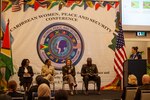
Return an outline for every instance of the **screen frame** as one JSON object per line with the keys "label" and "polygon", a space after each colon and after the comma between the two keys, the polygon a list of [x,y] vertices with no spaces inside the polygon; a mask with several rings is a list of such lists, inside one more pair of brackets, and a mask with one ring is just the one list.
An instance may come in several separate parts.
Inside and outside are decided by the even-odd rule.
{"label": "screen frame", "polygon": [[123,19],[121,18],[123,18],[122,14],[123,16],[122,7],[122,2],[123,4],[122,0],[120,0],[120,8],[119,6],[120,13],[120,17],[122,25],[122,30],[125,32],[132,31],[136,32],[134,31],[139,31],[150,32],[150,26],[142,25],[124,25],[123,23]]}

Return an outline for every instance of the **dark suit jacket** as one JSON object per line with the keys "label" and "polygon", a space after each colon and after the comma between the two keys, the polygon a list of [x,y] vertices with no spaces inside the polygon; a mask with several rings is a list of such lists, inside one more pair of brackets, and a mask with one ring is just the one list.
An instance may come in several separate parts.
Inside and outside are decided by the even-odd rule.
{"label": "dark suit jacket", "polygon": [[43,78],[42,81],[41,79],[39,83],[38,81],[38,85],[31,86],[31,87],[28,92],[28,95],[27,100],[33,100],[32,94],[33,92],[37,92],[38,90],[38,86],[43,83],[46,83],[50,88],[50,84],[49,81]]}
{"label": "dark suit jacket", "polygon": [[94,74],[98,74],[98,70],[96,65],[94,64],[93,64],[90,66],[89,66],[86,64],[85,63],[82,67],[81,72],[81,76],[84,76],[84,74],[89,73]]}
{"label": "dark suit jacket", "polygon": [[[23,98],[23,99],[24,100],[25,100],[24,94],[19,93],[15,91],[11,92],[9,92],[6,94],[12,97],[24,97]],[[22,100],[21,98],[19,99],[17,99],[17,100],[21,100]],[[16,99],[12,99],[15,100]]]}
{"label": "dark suit jacket", "polygon": [[141,59],[142,59],[141,53],[139,52],[138,51],[135,55],[133,54],[130,55],[130,59],[136,59],[134,58]]}
{"label": "dark suit jacket", "polygon": [[38,97],[38,100],[51,100],[50,97]]}
{"label": "dark suit jacket", "polygon": [[19,93],[15,91],[13,92],[9,92],[6,94],[12,97],[24,97],[24,94]]}
{"label": "dark suit jacket", "polygon": [[[63,79],[64,81],[65,79],[65,75],[70,74],[71,74],[74,78],[76,74],[75,69],[75,67],[74,66],[68,67],[66,65],[62,67]],[[71,73],[69,73],[69,69],[71,69]]]}
{"label": "dark suit jacket", "polygon": [[[24,81],[24,78],[23,78],[25,67],[19,67],[18,76],[19,76],[20,84],[21,85],[23,85]],[[28,80],[32,82],[32,78],[34,74],[31,66],[28,66],[27,68],[28,72],[31,76],[32,77]]]}
{"label": "dark suit jacket", "polygon": [[140,87],[138,89],[134,100],[140,100],[141,98],[141,90],[150,90],[150,84],[147,84],[143,85]]}
{"label": "dark suit jacket", "polygon": [[33,99],[32,94],[33,92],[37,92],[38,88],[38,85],[34,85],[36,86],[32,86],[29,90],[27,100],[32,100]]}

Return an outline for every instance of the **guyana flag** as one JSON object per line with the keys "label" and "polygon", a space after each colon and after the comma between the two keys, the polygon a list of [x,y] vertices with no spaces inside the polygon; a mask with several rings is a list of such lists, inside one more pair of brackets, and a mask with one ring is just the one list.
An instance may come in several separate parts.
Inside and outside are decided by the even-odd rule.
{"label": "guyana flag", "polygon": [[[1,45],[0,50],[0,78],[1,86],[4,86],[5,88],[5,82],[7,86],[7,82],[5,81],[8,81],[10,77],[13,73],[13,67],[12,58],[11,43],[10,39],[9,26],[9,20],[8,20],[5,30],[4,34],[1,29],[1,43],[0,47]],[[5,70],[2,70],[3,69]]]}

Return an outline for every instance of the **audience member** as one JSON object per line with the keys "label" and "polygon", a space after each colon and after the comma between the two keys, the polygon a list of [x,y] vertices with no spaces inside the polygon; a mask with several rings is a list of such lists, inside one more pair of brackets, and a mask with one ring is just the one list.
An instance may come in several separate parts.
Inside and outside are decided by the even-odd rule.
{"label": "audience member", "polygon": [[56,90],[55,96],[55,100],[68,100],[68,95],[66,91],[64,90],[58,90],[57,92]]}
{"label": "audience member", "polygon": [[12,97],[24,97],[24,94],[19,93],[16,91],[17,87],[17,85],[16,81],[12,80],[8,82],[8,90],[6,94]]}
{"label": "audience member", "polygon": [[143,85],[138,88],[136,95],[134,100],[140,100],[141,98],[141,90],[150,90],[150,76],[148,74],[144,74],[142,78],[142,83]]}
{"label": "audience member", "polygon": [[21,67],[19,67],[18,76],[19,76],[20,84],[21,86],[22,84],[25,92],[28,91],[32,82],[32,78],[34,74],[33,75],[33,70],[31,66],[29,66],[30,61],[28,60],[30,59],[23,59],[21,65]]}
{"label": "audience member", "polygon": [[137,87],[137,77],[133,74],[132,74],[128,76],[128,87]]}
{"label": "audience member", "polygon": [[12,98],[8,95],[4,94],[0,94],[0,100],[12,100]]}
{"label": "audience member", "polygon": [[35,92],[39,91],[38,90],[38,86],[43,83],[46,83],[50,88],[49,81],[43,78],[42,75],[38,75],[35,80],[36,80],[37,85],[31,86],[31,87],[28,92],[28,95],[27,100],[32,100],[33,96],[32,98],[32,93]]}
{"label": "audience member", "polygon": [[123,90],[122,97],[121,95],[122,100],[125,100],[126,95],[126,91],[128,87],[137,87],[137,77],[133,74],[132,74],[128,76],[128,83],[127,87],[124,87]]}
{"label": "audience member", "polygon": [[45,60],[45,64],[42,68],[41,71],[41,75],[46,79],[50,81],[50,83],[53,83],[54,81],[54,77],[55,71],[54,66],[51,65],[51,60],[47,59]]}
{"label": "audience member", "polygon": [[71,59],[66,59],[66,65],[62,67],[63,79],[63,81],[68,81],[70,89],[70,91],[71,95],[75,94],[73,92],[73,88],[76,88],[77,86],[75,79],[76,71],[75,73],[75,68],[72,64],[72,63]]}
{"label": "audience member", "polygon": [[87,64],[83,64],[81,71],[81,76],[83,76],[83,79],[85,86],[86,91],[85,89],[85,95],[89,94],[88,93],[88,82],[91,80],[95,81],[97,85],[97,90],[99,95],[100,94],[101,80],[100,76],[98,76],[98,70],[96,64],[92,64],[92,59],[91,58],[87,58]]}
{"label": "audience member", "polygon": [[38,87],[38,100],[50,100],[51,96],[51,92],[50,88],[47,84],[43,83]]}

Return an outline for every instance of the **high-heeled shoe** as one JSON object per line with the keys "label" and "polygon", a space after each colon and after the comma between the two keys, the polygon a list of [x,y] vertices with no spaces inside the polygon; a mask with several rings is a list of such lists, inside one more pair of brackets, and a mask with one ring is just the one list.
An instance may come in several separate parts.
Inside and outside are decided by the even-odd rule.
{"label": "high-heeled shoe", "polygon": [[75,84],[74,87],[75,89],[77,86],[77,84]]}

